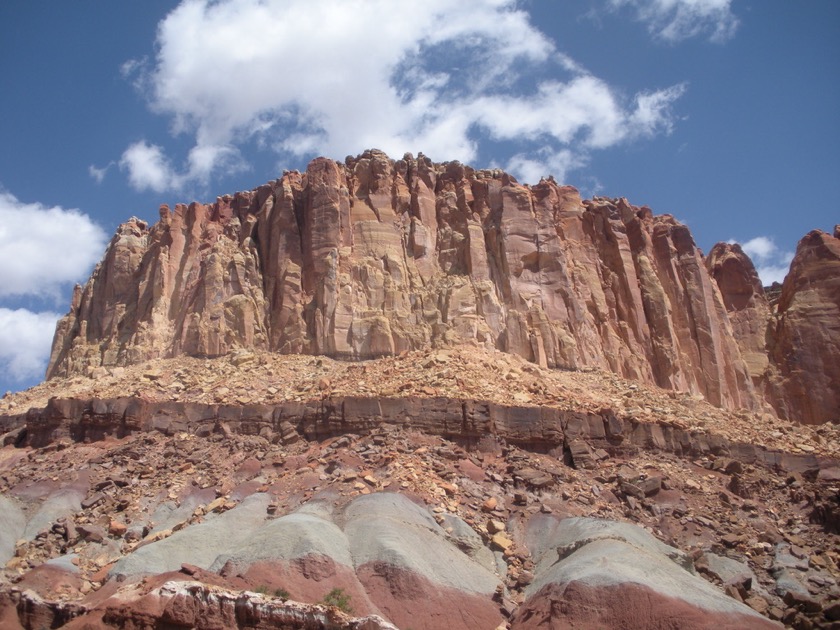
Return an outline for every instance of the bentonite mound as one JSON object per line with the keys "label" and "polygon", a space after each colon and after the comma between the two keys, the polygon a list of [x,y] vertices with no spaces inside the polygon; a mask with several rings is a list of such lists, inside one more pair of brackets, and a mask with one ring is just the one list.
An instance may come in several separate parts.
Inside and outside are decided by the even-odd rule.
{"label": "bentonite mound", "polygon": [[667,627],[684,629],[709,628],[736,630],[743,628],[778,628],[777,624],[763,618],[747,606],[726,596],[696,575],[691,559],[681,552],[658,541],[644,530],[622,523],[592,519],[569,518],[565,520],[536,516],[529,525],[528,543],[536,565],[534,582],[525,590],[526,599],[517,612],[513,625],[519,628],[630,628]]}
{"label": "bentonite mound", "polygon": [[168,537],[143,547],[113,565],[110,576],[155,575],[179,570],[184,563],[226,575],[240,575],[260,582],[272,591],[280,587],[301,601],[312,601],[334,588],[342,588],[352,600],[355,614],[384,614],[400,626],[424,628],[465,628],[494,627],[502,621],[497,607],[490,598],[501,583],[493,554],[483,546],[480,536],[464,525],[474,540],[475,555],[460,550],[428,511],[399,494],[383,493],[361,496],[333,513],[333,504],[312,501],[297,511],[269,520],[266,509],[272,497],[259,492],[213,520],[174,533]]}

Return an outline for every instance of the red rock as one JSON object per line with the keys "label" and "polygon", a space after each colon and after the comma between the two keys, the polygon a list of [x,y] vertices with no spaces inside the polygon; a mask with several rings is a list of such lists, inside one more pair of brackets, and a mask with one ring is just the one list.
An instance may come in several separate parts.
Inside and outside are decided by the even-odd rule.
{"label": "red rock", "polygon": [[116,537],[121,537],[126,533],[127,529],[126,524],[116,520],[111,520],[109,526],[109,534]]}
{"label": "red rock", "polygon": [[789,273],[783,284],[775,325],[771,330],[769,346],[769,358],[774,370],[768,393],[770,401],[781,417],[809,424],[818,424],[840,419],[840,318],[840,238],[820,231],[812,231],[799,242]]}
{"label": "red rock", "polygon": [[75,293],[70,313],[58,324],[48,376],[83,375],[96,368],[128,365],[152,358],[182,355],[215,356],[246,348],[360,359],[461,342],[497,347],[546,367],[597,367],[644,382],[704,395],[710,402],[723,407],[751,407],[756,403],[748,373],[729,328],[726,309],[688,229],[669,216],[657,216],[622,199],[581,200],[576,189],[545,180],[533,187],[523,186],[501,171],[480,171],[455,163],[434,164],[422,155],[395,161],[374,149],[340,164],[321,157],[311,162],[305,174],[294,172],[257,189],[218,199],[213,205],[162,207],[160,221],[150,228],[135,218],[121,226],[87,285]]}
{"label": "red rock", "polygon": [[783,283],[775,312],[771,309],[752,263],[739,246],[721,243],[715,245],[706,261],[710,274],[715,278],[732,324],[732,330],[755,385],[782,418],[809,424],[818,424],[837,420],[840,407],[840,238],[836,227],[834,235],[815,230],[800,241],[788,275]]}
{"label": "red rock", "polygon": [[469,630],[477,628],[497,628],[502,621],[498,607],[490,598],[474,593],[434,583],[416,573],[383,563],[369,563],[358,568],[357,573],[371,600],[384,615],[398,627],[428,630],[448,629]]}
{"label": "red rock", "polygon": [[594,630],[604,628],[639,628],[672,627],[684,630],[697,630],[714,627],[719,630],[740,630],[744,628],[764,629],[769,630],[779,628],[776,624],[760,617],[728,612],[716,612],[697,607],[688,602],[661,594],[644,586],[630,583],[613,586],[591,586],[581,582],[573,582],[562,587],[550,584],[541,589],[527,600],[515,613],[511,627],[520,630],[532,628],[574,628],[582,630]]}
{"label": "red rock", "polygon": [[767,330],[770,320],[770,308],[757,272],[752,262],[738,244],[717,243],[712,249],[706,259],[706,266],[720,290],[732,327],[732,332],[739,346],[754,384],[762,388],[768,365],[766,342]]}

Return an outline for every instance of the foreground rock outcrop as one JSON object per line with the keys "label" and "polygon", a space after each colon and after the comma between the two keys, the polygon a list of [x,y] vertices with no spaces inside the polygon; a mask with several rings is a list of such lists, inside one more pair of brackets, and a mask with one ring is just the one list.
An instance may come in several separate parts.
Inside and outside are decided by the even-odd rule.
{"label": "foreground rock outcrop", "polygon": [[320,157],[304,173],[292,172],[253,191],[222,197],[211,205],[162,207],[160,221],[151,227],[135,218],[121,226],[87,285],[76,291],[70,313],[59,323],[47,376],[103,373],[98,369],[129,365],[157,357],[222,355],[238,348],[361,359],[456,343],[468,343],[501,349],[547,367],[608,369],[619,375],[663,387],[701,394],[714,404],[729,408],[752,407],[758,402],[719,293],[687,228],[668,215],[657,216],[622,199],[582,201],[576,189],[547,180],[529,188],[501,171],[477,171],[456,162],[436,164],[423,156],[391,160],[380,151],[369,151],[342,164]]}

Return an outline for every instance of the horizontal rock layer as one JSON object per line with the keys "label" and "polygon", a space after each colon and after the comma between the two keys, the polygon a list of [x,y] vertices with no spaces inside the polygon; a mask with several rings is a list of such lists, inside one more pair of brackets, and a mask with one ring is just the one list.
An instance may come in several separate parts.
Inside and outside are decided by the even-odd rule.
{"label": "horizontal rock layer", "polygon": [[246,628],[250,630],[286,629],[293,630],[396,630],[395,626],[374,615],[361,618],[356,618],[329,607],[280,600],[251,592],[236,592],[196,582],[171,581],[134,600],[91,608],[75,603],[45,601],[30,590],[9,589],[0,592],[0,608],[5,614],[0,620],[10,629],[61,627],[83,629],[89,628],[200,627]]}
{"label": "horizontal rock layer", "polygon": [[0,417],[0,435],[5,434],[3,444],[39,448],[66,438],[79,442],[100,440],[109,437],[121,438],[141,431],[158,431],[171,435],[181,432],[205,437],[215,432],[261,436],[279,443],[301,438],[318,439],[350,433],[365,433],[387,424],[441,436],[470,446],[488,438],[498,438],[536,452],[550,452],[567,457],[574,466],[587,467],[594,463],[598,448],[613,455],[631,455],[641,450],[656,450],[694,457],[709,455],[733,457],[744,463],[763,465],[779,471],[815,474],[822,468],[837,464],[824,458],[775,451],[751,444],[731,441],[718,435],[663,424],[640,422],[632,418],[620,418],[607,408],[599,413],[577,412],[548,407],[502,405],[488,402],[445,398],[378,398],[348,397],[270,405],[219,405],[173,402],[155,403],[132,397],[112,399],[52,399],[46,409],[32,409],[24,414]]}
{"label": "horizontal rock layer", "polygon": [[653,216],[649,208],[632,206],[623,199],[582,201],[576,189],[547,180],[529,188],[501,171],[476,171],[457,162],[435,164],[421,155],[394,161],[375,150],[341,164],[321,157],[311,162],[305,173],[294,172],[252,191],[219,198],[215,203],[161,208],[160,221],[151,227],[134,218],[120,227],[87,285],[75,292],[71,310],[58,325],[47,376],[94,374],[96,368],[132,364],[156,357],[220,355],[242,347],[289,353],[307,353],[361,359],[456,343],[480,344],[514,353],[547,367],[598,367],[647,383],[704,395],[710,402],[727,408],[754,407],[757,399],[720,294],[688,229],[670,216]]}

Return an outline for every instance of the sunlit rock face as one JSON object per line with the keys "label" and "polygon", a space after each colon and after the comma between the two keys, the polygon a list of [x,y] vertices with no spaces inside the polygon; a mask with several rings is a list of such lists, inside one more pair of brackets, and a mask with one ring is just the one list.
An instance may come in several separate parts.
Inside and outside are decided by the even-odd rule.
{"label": "sunlit rock face", "polygon": [[789,273],[785,278],[777,308],[768,336],[769,359],[773,369],[771,381],[768,388],[768,398],[781,417],[810,424],[840,421],[840,226],[836,226],[833,235],[817,230],[810,232],[799,242]]}
{"label": "sunlit rock face", "polygon": [[463,343],[480,345],[513,353],[546,367],[605,369],[625,377],[698,394],[725,408],[753,407],[757,401],[750,375],[721,296],[687,227],[668,215],[657,216],[622,199],[581,200],[578,190],[546,179],[527,187],[500,170],[475,170],[458,162],[434,163],[422,155],[394,160],[373,149],[341,163],[324,158],[313,159],[305,173],[291,172],[254,190],[220,198],[214,203],[161,207],[160,220],[150,227],[135,218],[121,226],[86,286],[75,294],[71,310],[58,325],[47,376],[94,374],[97,369],[180,355],[217,356],[242,347],[356,359],[396,354],[406,350]]}
{"label": "sunlit rock face", "polygon": [[833,235],[817,230],[806,235],[800,242],[776,304],[769,303],[752,263],[738,245],[720,243],[714,246],[706,261],[709,271],[719,286],[735,336],[757,391],[769,402],[781,418],[809,424],[817,424],[840,421],[840,228]]}
{"label": "sunlit rock face", "polygon": [[770,314],[770,307],[754,264],[737,243],[717,243],[711,250],[706,259],[706,266],[719,288],[732,325],[732,330],[755,386],[762,387],[769,367],[766,340]]}

